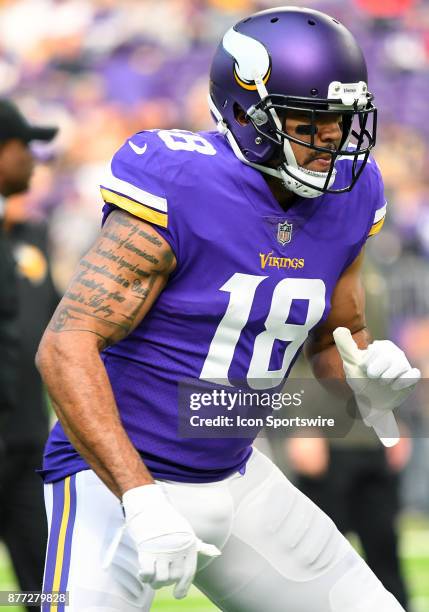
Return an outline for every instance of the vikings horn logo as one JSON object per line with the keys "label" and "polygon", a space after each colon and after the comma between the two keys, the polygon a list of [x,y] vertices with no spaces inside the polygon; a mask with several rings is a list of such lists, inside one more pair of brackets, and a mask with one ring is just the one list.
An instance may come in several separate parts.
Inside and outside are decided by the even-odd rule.
{"label": "vikings horn logo", "polygon": [[237,32],[232,28],[226,32],[223,38],[223,46],[227,53],[231,55],[234,59],[234,75],[238,84],[246,90],[255,91],[256,87],[254,79],[255,69],[266,85],[271,73],[271,64],[270,57],[264,45],[255,39]]}

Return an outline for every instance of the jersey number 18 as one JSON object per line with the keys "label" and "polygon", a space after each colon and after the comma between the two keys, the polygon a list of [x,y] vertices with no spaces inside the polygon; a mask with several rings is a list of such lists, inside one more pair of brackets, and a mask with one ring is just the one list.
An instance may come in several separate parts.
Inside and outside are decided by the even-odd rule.
{"label": "jersey number 18", "polygon": [[[271,388],[279,385],[285,376],[296,354],[306,339],[310,329],[320,321],[325,308],[325,283],[320,279],[285,278],[275,286],[269,312],[265,322],[265,330],[256,336],[252,355],[247,375],[247,382],[250,387],[256,389]],[[242,331],[248,321],[257,288],[268,276],[263,276],[235,273],[219,290],[230,293],[230,300],[226,311],[215,333],[201,373],[200,378],[224,384],[230,384],[228,380],[229,369]],[[294,300],[308,300],[308,309],[305,322],[301,324],[286,323]],[[275,340],[288,341],[281,369],[270,371],[269,366]]]}

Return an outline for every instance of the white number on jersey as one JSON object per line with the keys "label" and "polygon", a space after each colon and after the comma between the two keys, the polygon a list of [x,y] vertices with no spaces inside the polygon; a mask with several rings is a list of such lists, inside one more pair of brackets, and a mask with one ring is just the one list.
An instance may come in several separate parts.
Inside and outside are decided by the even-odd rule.
{"label": "white number on jersey", "polygon": [[[280,281],[274,289],[270,308],[265,324],[265,330],[256,336],[251,360],[247,376],[247,381],[250,387],[256,389],[268,388],[277,386],[285,376],[295,355],[306,339],[310,329],[320,321],[325,308],[325,283],[320,279],[301,279],[287,278]],[[230,300],[226,311],[215,333],[200,376],[201,379],[228,384],[228,373],[240,335],[249,318],[257,286],[268,277],[236,273],[219,289],[230,293]],[[285,322],[289,315],[294,299],[308,300],[308,309],[305,322],[300,325]],[[268,370],[274,344],[277,339],[289,342],[284,355],[282,366],[279,370]]]}
{"label": "white number on jersey", "polygon": [[156,133],[163,141],[168,148],[175,151],[184,151],[197,152],[206,155],[215,155],[216,151],[212,144],[200,135],[185,131],[177,130],[161,130]]}

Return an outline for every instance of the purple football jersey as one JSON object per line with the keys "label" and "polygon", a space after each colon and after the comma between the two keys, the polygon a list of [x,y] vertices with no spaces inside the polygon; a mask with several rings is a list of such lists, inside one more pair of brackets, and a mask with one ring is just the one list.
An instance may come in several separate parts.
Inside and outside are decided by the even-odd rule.
{"label": "purple football jersey", "polygon": [[[158,478],[192,482],[208,482],[222,479],[244,466],[251,452],[251,440],[242,438],[184,439],[178,435],[178,386],[185,379],[244,381],[253,389],[272,388],[285,379],[310,331],[327,317],[333,290],[340,276],[358,255],[368,236],[377,232],[384,221],[385,201],[381,177],[375,161],[370,159],[352,192],[296,200],[286,213],[272,194],[261,173],[238,160],[222,135],[212,132],[195,134],[179,130],[154,130],[133,135],[113,157],[110,172],[103,182],[104,218],[117,206],[152,224],[171,246],[177,259],[177,266],[165,288],[144,320],[128,337],[104,351],[102,355],[125,429],[153,475]],[[50,482],[89,467],[69,442],[58,422],[51,433],[45,452],[43,475]],[[336,189],[349,181],[351,162],[341,158],[337,163]]]}

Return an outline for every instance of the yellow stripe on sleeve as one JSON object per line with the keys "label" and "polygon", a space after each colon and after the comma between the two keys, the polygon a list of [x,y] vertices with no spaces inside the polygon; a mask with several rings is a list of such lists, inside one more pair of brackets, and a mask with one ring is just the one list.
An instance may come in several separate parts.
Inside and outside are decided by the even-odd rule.
{"label": "yellow stripe on sleeve", "polygon": [[101,193],[103,198],[106,203],[111,203],[125,210],[131,214],[142,219],[163,227],[167,227],[168,223],[168,215],[164,213],[158,212],[142,204],[130,199],[125,196],[114,193],[104,188],[101,188]]}
{"label": "yellow stripe on sleeve", "polygon": [[[59,534],[54,576],[52,590],[58,592],[60,589],[60,585],[63,562],[67,527],[70,514],[70,476],[65,478],[64,485],[64,504],[62,517]],[[52,604],[50,608],[51,612],[57,612],[58,604]]]}
{"label": "yellow stripe on sleeve", "polygon": [[378,221],[378,222],[373,224],[369,233],[368,236],[372,236],[378,234],[381,229],[383,225],[385,220],[385,215],[383,218]]}

